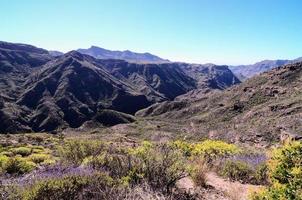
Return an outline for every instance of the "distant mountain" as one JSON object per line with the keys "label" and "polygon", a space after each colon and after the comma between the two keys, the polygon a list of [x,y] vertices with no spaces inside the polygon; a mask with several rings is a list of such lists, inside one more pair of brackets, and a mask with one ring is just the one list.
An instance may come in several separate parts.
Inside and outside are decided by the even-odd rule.
{"label": "distant mountain", "polygon": [[147,108],[137,112],[135,116],[144,117],[148,117],[150,125],[161,123],[161,130],[173,130],[173,132],[182,132],[186,130],[185,137],[207,138],[227,140],[231,142],[249,143],[260,146],[273,144],[288,134],[297,138],[302,138],[302,123],[301,119],[302,113],[302,62],[299,62],[279,67],[255,76],[238,85],[233,86],[225,90],[208,92],[198,99],[186,98],[154,104]]}
{"label": "distant mountain", "polygon": [[250,65],[228,66],[233,72],[236,76],[242,80],[244,80],[253,76],[272,69],[283,65],[297,62],[302,61],[302,57],[292,60],[266,60]]}
{"label": "distant mountain", "polygon": [[61,56],[65,53],[59,51],[51,50],[49,52],[50,55],[55,57],[60,56]]}
{"label": "distant mountain", "polygon": [[164,63],[169,62],[169,60],[163,59],[157,56],[153,55],[149,53],[138,53],[132,52],[128,50],[124,51],[113,51],[98,47],[94,46],[89,47],[91,48],[85,49],[78,49],[77,51],[83,54],[86,54],[94,57],[98,59],[118,59],[125,60],[129,62],[142,63]]}

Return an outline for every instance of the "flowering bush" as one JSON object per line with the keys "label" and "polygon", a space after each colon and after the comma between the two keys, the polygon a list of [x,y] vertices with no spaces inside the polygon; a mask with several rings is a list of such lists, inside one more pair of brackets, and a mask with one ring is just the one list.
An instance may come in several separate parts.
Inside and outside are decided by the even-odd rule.
{"label": "flowering bush", "polygon": [[255,200],[283,199],[302,199],[302,142],[290,142],[282,147],[274,150],[272,154],[271,158],[268,163],[269,173],[269,177],[271,182],[271,186],[267,188],[267,189],[255,194],[253,194],[251,198]]}
{"label": "flowering bush", "polygon": [[235,145],[233,144],[229,144],[225,142],[221,141],[213,140],[205,140],[205,141],[195,144],[193,149],[192,152],[193,155],[202,156],[206,161],[210,162],[218,158],[226,157],[232,155],[234,155],[240,153],[240,149]]}

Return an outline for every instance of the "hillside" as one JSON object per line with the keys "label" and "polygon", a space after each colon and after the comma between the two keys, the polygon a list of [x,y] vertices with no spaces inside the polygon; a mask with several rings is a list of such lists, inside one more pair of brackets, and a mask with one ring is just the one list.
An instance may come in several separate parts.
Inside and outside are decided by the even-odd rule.
{"label": "hillside", "polygon": [[172,124],[178,123],[178,130],[185,130],[185,135],[193,137],[207,137],[224,139],[233,142],[239,142],[263,145],[271,144],[280,140],[281,135],[291,135],[298,138],[302,131],[301,115],[302,117],[302,63],[301,63],[291,64],[277,68],[254,77],[239,85],[227,89],[223,91],[213,91],[206,94],[197,100],[186,99],[155,104],[147,108],[136,113],[136,116],[147,118],[155,123],[161,121],[166,122],[161,124],[161,129],[167,131]]}

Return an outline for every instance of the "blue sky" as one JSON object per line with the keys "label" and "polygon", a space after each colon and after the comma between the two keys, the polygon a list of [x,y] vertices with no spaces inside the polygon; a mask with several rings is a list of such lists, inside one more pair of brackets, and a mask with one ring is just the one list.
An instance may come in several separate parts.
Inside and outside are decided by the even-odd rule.
{"label": "blue sky", "polygon": [[247,64],[266,59],[291,59],[302,56],[302,1],[298,0],[42,0],[1,0],[0,5],[1,10],[0,15],[1,24],[0,40],[5,41],[32,44],[46,49],[59,50],[64,52],[79,48],[87,48],[94,45],[114,50],[130,50],[140,52],[149,52],[174,61],[182,61],[199,63],[236,64]]}

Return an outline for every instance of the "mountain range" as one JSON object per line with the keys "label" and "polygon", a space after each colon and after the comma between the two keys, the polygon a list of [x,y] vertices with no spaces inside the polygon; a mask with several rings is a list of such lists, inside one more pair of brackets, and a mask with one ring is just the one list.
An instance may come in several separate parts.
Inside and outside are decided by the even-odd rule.
{"label": "mountain range", "polygon": [[229,67],[236,76],[242,81],[248,78],[250,78],[254,76],[263,72],[268,71],[274,68],[287,64],[294,63],[302,61],[302,57],[299,57],[299,58],[292,60],[265,60],[255,63],[256,64],[247,65],[229,66]]}
{"label": "mountain range", "polygon": [[153,55],[149,53],[136,53],[128,50],[122,51],[113,51],[102,48],[95,46],[91,46],[90,48],[86,49],[78,49],[77,51],[83,54],[86,54],[94,57],[98,59],[121,59],[129,62],[142,63],[164,63],[169,62],[169,60],[163,59],[157,56]]}
{"label": "mountain range", "polygon": [[[187,137],[221,139],[233,142],[258,144],[262,146],[278,141],[283,133],[290,134],[302,132],[301,118],[302,114],[302,73],[302,63],[300,59],[292,60],[264,61],[253,65],[237,67],[231,66],[232,71],[225,65],[204,64],[206,65],[175,62],[147,62],[143,60],[136,62],[121,59],[122,57],[102,59],[75,50],[64,54],[56,51],[49,51],[29,45],[0,42],[0,121],[0,133],[37,132],[45,132],[60,131],[67,129],[112,126],[123,123],[130,123],[136,121],[136,125],[123,126],[123,130],[133,132],[152,127],[149,131],[153,135],[162,134],[168,135],[175,134],[183,135]],[[237,76],[244,77],[245,81],[241,83]],[[133,130],[135,126],[142,127]]]}
{"label": "mountain range", "polygon": [[46,50],[29,45],[0,42],[1,61],[0,82],[0,118],[2,122],[0,126],[0,132],[6,133],[10,132],[39,131],[50,131],[68,128],[77,128],[90,122],[94,122],[103,125],[113,125],[117,123],[130,122],[134,120],[133,114],[139,110],[147,107],[154,103],[171,100],[194,89],[205,91],[214,90],[221,90],[240,82],[226,66],[204,65],[195,65],[184,63],[135,63],[114,59],[97,59],[91,56],[72,51],[62,55],[54,54]]}

